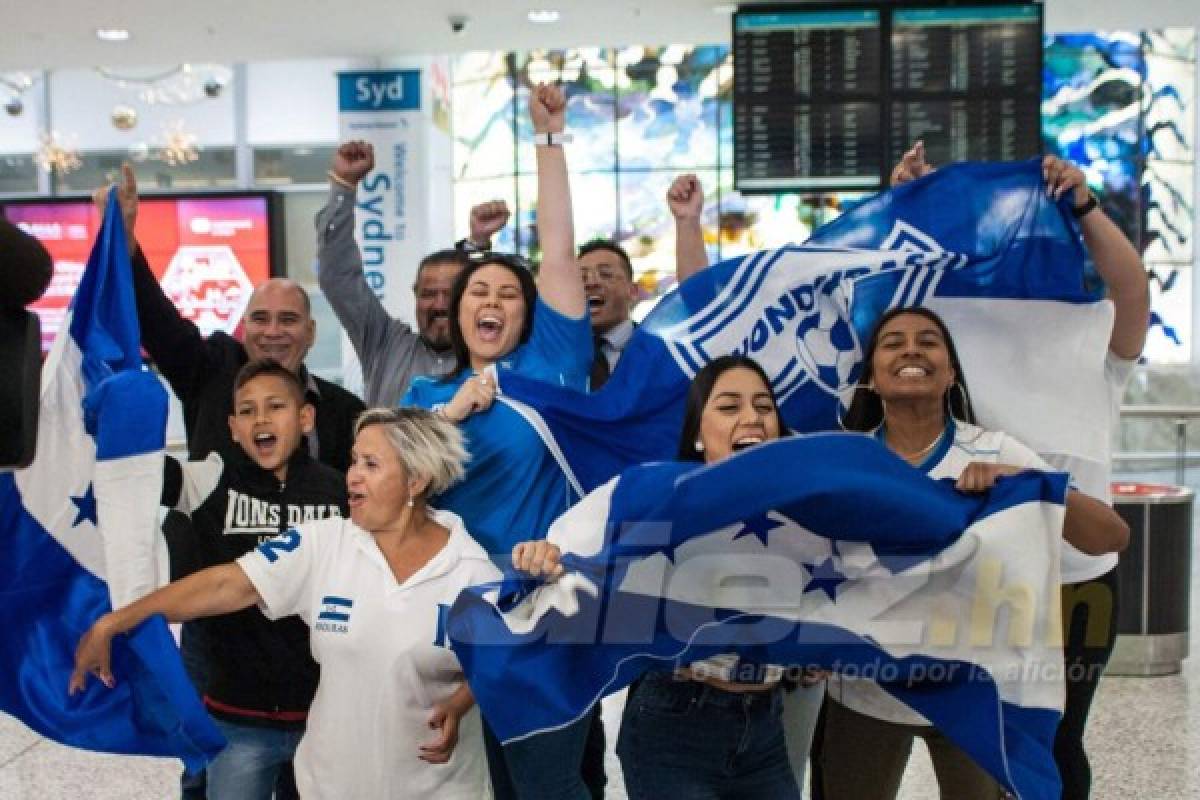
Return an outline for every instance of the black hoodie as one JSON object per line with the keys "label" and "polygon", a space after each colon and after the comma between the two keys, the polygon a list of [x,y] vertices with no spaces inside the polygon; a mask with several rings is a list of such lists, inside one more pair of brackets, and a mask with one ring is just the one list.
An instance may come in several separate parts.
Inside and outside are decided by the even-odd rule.
{"label": "black hoodie", "polygon": [[[231,562],[263,542],[302,522],[347,514],[346,479],[337,471],[313,460],[302,444],[289,461],[286,482],[282,482],[238,450],[228,456],[228,464],[215,452],[203,461],[180,462],[168,457],[162,502],[191,516],[191,536],[170,541],[172,564],[188,564],[197,569]],[[291,728],[302,727],[317,686],[318,668],[310,654],[308,626],[297,616],[269,622],[256,607],[202,621],[209,675],[204,701],[212,714],[235,723]]]}

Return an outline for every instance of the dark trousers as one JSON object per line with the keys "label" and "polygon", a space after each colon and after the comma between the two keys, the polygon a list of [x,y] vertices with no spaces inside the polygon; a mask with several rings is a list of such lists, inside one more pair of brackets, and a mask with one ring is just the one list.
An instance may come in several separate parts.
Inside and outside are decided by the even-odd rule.
{"label": "dark trousers", "polygon": [[492,784],[494,800],[603,800],[606,780],[604,765],[604,732],[598,703],[589,714],[564,728],[535,735],[521,741],[502,746],[485,720],[483,725],[486,755]]}
{"label": "dark trousers", "polygon": [[822,753],[823,796],[829,800],[892,800],[897,796],[915,737],[921,737],[927,746],[943,800],[999,800],[1005,794],[998,783],[968,756],[934,727],[899,724],[861,714],[828,697],[825,706],[824,739]]}
{"label": "dark trousers", "polygon": [[668,673],[648,673],[629,690],[617,747],[629,800],[801,800],[788,756],[782,720],[783,691],[781,687],[755,692],[729,692],[694,681],[678,680]]}
{"label": "dark trousers", "polygon": [[1118,583],[1115,569],[1096,579],[1062,586],[1062,603],[1066,697],[1064,712],[1054,743],[1054,754],[1063,783],[1063,800],[1087,800],[1091,786],[1091,769],[1084,747],[1084,734],[1090,709],[1100,679],[1112,653],[1116,637],[1118,606]]}

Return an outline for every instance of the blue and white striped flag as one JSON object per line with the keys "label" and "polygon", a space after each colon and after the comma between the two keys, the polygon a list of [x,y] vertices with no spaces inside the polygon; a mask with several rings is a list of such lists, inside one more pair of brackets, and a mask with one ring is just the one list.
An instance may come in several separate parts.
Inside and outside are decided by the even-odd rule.
{"label": "blue and white striped flag", "polygon": [[166,393],[156,378],[142,368],[131,271],[120,214],[111,195],[102,226],[65,323],[44,366],[36,457],[29,468],[0,476],[0,593],[5,599],[6,621],[0,640],[0,707],[42,735],[68,745],[106,752],[180,757],[190,769],[202,767],[224,744],[184,671],[175,643],[162,617],[153,618],[113,643],[114,690],[92,681],[84,693],[69,699],[67,691],[77,641],[99,616],[156,588],[160,580],[158,516],[167,407]]}
{"label": "blue and white striped flag", "polygon": [[637,330],[602,391],[586,396],[500,370],[501,401],[519,407],[536,425],[577,490],[589,491],[631,465],[674,457],[689,379],[706,363],[721,354],[740,353],[754,357],[767,371],[789,428],[803,432],[839,429],[839,410],[850,401],[865,339],[879,314],[891,306],[924,304],[942,315],[957,343],[981,425],[1011,434],[1043,455],[1069,455],[1098,464],[1108,464],[1108,438],[1095,432],[1111,430],[1113,412],[1104,367],[1112,321],[1111,305],[1084,285],[1088,259],[1066,206],[1047,197],[1038,161],[1022,163],[952,165],[866,201],[816,232],[809,242],[729,260],[702,271],[665,297]]}
{"label": "blue and white striped flag", "polygon": [[483,714],[502,741],[510,741],[566,725],[647,670],[662,670],[731,652],[756,675],[764,665],[816,667],[879,680],[886,690],[928,719],[1002,783],[1024,799],[1057,798],[1061,790],[1051,750],[1063,700],[1058,558],[1067,484],[1065,474],[1028,472],[1002,480],[988,494],[967,496],[910,468],[870,437],[853,434],[812,434],[764,444],[710,466],[666,462],[633,468],[592,493],[554,524],[547,538],[564,548],[565,575],[555,582],[514,591],[514,582],[467,589],[448,613],[447,632]]}

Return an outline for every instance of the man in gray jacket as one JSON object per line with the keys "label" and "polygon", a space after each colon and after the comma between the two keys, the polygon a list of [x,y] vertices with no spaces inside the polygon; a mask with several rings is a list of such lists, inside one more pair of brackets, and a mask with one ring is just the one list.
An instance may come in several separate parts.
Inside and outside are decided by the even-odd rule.
{"label": "man in gray jacket", "polygon": [[330,172],[330,195],[327,204],[316,216],[319,285],[350,339],[363,369],[364,397],[367,407],[396,405],[415,375],[445,375],[455,364],[449,341],[448,311],[451,286],[464,265],[467,250],[488,250],[492,234],[504,227],[511,213],[501,200],[472,207],[469,238],[459,248],[436,251],[420,261],[414,286],[417,332],[407,322],[390,316],[365,280],[362,255],[354,237],[354,210],[357,184],[374,168],[374,152],[369,142],[353,141],[341,144],[334,156]]}

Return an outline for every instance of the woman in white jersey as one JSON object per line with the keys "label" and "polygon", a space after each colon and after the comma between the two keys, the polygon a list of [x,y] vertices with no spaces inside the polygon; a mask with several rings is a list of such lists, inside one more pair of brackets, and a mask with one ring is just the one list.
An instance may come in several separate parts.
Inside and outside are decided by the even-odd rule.
{"label": "woman in white jersey", "polygon": [[[889,449],[931,477],[956,479],[956,488],[966,492],[987,491],[1001,478],[1028,469],[1051,469],[1036,453],[1003,432],[987,431],[975,425],[966,380],[948,330],[937,315],[925,308],[898,308],[882,315],[866,347],[863,372],[845,420],[845,428],[875,435]],[[896,796],[915,736],[923,738],[929,749],[943,798],[958,800],[995,800],[1003,795],[999,784],[925,720],[870,680],[834,677],[829,680],[822,759],[825,794],[829,798],[890,799]],[[1117,514],[1102,502],[1073,489],[1067,495],[1063,538],[1082,551],[1093,554],[1118,551],[1127,543],[1129,530]]]}
{"label": "woman in white jersey", "polygon": [[[617,746],[627,792],[631,800],[654,800],[665,797],[800,799],[800,795],[788,756],[783,723],[783,668],[740,664],[736,656],[718,656],[668,672],[648,672],[629,688]],[[698,372],[689,390],[677,460],[716,463],[739,451],[787,433],[763,368],[747,356],[718,357]],[[559,547],[545,540],[519,543],[513,550],[513,566],[535,576],[561,574]]]}
{"label": "woman in white jersey", "polygon": [[442,492],[463,475],[466,456],[461,433],[453,424],[421,409],[373,409],[359,417],[347,480],[351,520],[332,519],[302,524],[231,563],[196,572],[98,620],[79,643],[70,691],[81,690],[90,672],[111,687],[110,640],[156,613],[178,622],[233,612],[257,604],[270,619],[297,614],[312,627],[311,647],[322,672],[305,731],[295,757],[297,788],[303,798],[456,798],[476,800],[489,792],[480,718],[454,653],[442,642],[439,606],[452,604],[462,588],[499,578],[499,573],[456,515],[427,507],[426,496]]}
{"label": "woman in white jersey", "polygon": [[[1084,734],[1092,701],[1115,644],[1119,600],[1116,554],[1089,555],[1065,543],[1061,566],[1066,696],[1064,711],[1054,742],[1054,753],[1063,784],[1062,800],[1086,800],[1091,794],[1091,769],[1084,747]],[[1129,378],[1142,351],[1147,336],[1150,306],[1147,274],[1138,251],[1098,204],[1079,166],[1052,156],[1044,157],[1042,167],[1047,191],[1056,198],[1066,198],[1098,275],[1102,279],[1115,316],[1103,368],[1114,426],[1119,418],[1119,404]],[[1094,461],[1061,455],[1046,458],[1054,468],[1071,472],[1073,485],[1086,494],[1109,502],[1111,459],[1106,455]],[[892,173],[893,185],[922,177],[934,169],[925,161],[923,145],[919,142],[905,154]],[[1109,441],[1109,430],[1096,430],[1096,435],[1101,442]]]}

